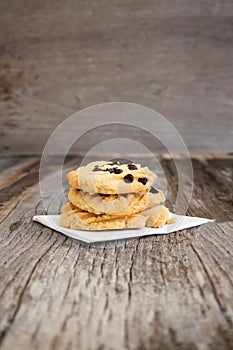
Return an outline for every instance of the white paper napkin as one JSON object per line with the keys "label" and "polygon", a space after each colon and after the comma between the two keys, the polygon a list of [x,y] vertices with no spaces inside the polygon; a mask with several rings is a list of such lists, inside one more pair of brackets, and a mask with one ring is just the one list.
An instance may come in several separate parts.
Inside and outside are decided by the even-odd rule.
{"label": "white paper napkin", "polygon": [[160,228],[151,228],[147,227],[139,229],[115,230],[90,231],[76,230],[65,228],[60,226],[59,223],[60,215],[37,215],[33,217],[33,220],[38,222],[69,237],[88,243],[93,243],[106,241],[117,240],[139,237],[150,235],[163,234],[168,234],[176,231],[193,227],[201,225],[209,222],[213,222],[214,220],[196,217],[183,216],[175,214],[171,214],[171,217],[175,217],[177,221],[173,224],[165,225]]}

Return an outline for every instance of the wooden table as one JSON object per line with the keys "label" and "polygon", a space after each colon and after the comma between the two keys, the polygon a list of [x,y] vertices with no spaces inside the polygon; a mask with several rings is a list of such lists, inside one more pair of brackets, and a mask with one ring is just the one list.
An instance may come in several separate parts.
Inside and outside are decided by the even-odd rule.
{"label": "wooden table", "polygon": [[[38,183],[39,158],[9,158],[1,159],[1,231],[0,256],[1,274],[0,297],[0,332],[1,349],[70,349],[233,349],[233,265],[232,261],[233,243],[232,192],[232,174],[233,156],[226,156],[220,157],[197,156],[193,158],[195,185],[193,197],[188,211],[188,215],[215,218],[216,222],[168,235],[146,237],[125,242],[114,242],[96,245],[87,245],[74,240],[32,221],[33,215],[45,213],[40,197]],[[176,191],[176,178],[173,162],[165,157],[160,156],[160,160],[168,180],[171,192],[175,197]]]}

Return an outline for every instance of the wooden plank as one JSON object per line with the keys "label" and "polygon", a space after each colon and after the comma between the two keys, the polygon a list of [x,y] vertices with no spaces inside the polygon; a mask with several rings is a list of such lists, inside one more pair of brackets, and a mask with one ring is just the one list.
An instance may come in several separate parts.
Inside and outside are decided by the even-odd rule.
{"label": "wooden plank", "polygon": [[[78,1],[70,0],[69,3],[42,0],[39,4],[25,4],[19,0],[12,0],[10,6],[5,2],[0,3],[0,38],[1,46],[0,69],[0,99],[1,119],[0,142],[1,152],[6,155],[40,154],[49,136],[58,124],[71,114],[86,107],[105,102],[124,101],[140,104],[153,108],[165,116],[179,131],[191,152],[232,152],[232,135],[228,132],[232,127],[232,38],[232,0],[186,2],[177,0],[171,5],[170,1],[111,1],[101,1],[99,5],[92,1]],[[82,149],[84,153],[106,134],[110,137],[122,135],[126,128],[113,131],[112,126],[107,126],[83,137],[75,147],[75,151]],[[142,144],[146,137],[140,130],[133,135]],[[154,152],[164,152],[162,145],[151,143]]]}
{"label": "wooden plank", "polygon": [[[28,175],[28,174],[34,167],[34,171],[37,175],[38,173],[38,167],[40,160],[39,158],[35,159],[35,157],[31,158],[25,158],[21,157],[19,158],[13,157],[15,158],[1,159],[0,158],[1,170],[1,178],[0,189],[7,188],[9,191],[9,187],[16,183],[23,182],[23,178]],[[38,177],[34,177],[34,183],[38,182]],[[30,186],[33,183],[28,183],[26,184]],[[18,193],[14,193],[15,197],[19,192],[16,192]],[[22,189],[19,190],[22,191]],[[27,180],[28,182],[28,177]]]}
{"label": "wooden plank", "polygon": [[[189,214],[216,217],[218,222],[169,235],[148,237],[136,240],[95,245],[85,245],[35,223],[30,219],[37,213],[45,213],[40,197],[38,185],[31,182],[32,168],[23,178],[22,192],[15,195],[11,192],[5,200],[0,240],[0,266],[1,270],[0,301],[0,310],[1,350],[15,348],[15,342],[17,338],[17,349],[147,349],[231,349],[233,344],[232,322],[233,318],[233,293],[232,256],[233,246],[232,203],[229,198],[222,199],[220,194],[231,194],[232,186],[226,169],[232,169],[232,160],[194,160],[195,188]],[[169,186],[174,196],[176,192],[176,179],[172,176],[174,172],[173,163],[167,159],[162,162],[168,176]],[[55,192],[51,199],[51,211],[61,199],[54,184]]]}
{"label": "wooden plank", "polygon": [[[232,195],[233,191],[232,176],[232,159],[220,159],[216,161],[215,160],[194,159],[192,160],[194,175],[194,188],[193,195],[188,212],[191,215],[204,216],[202,217],[209,216],[220,222],[228,220],[233,221],[232,204]],[[172,161],[163,160],[165,173],[168,179],[172,179],[173,185],[177,185],[175,165]],[[175,193],[177,192],[176,186],[174,189]],[[182,159],[180,159],[181,163]]]}

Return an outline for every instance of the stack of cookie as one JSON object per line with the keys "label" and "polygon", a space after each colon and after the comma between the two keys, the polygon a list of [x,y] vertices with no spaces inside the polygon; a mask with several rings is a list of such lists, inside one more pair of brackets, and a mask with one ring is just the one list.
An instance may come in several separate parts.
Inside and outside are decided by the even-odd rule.
{"label": "stack of cookie", "polygon": [[67,178],[71,187],[68,196],[69,202],[63,206],[60,222],[61,226],[73,229],[90,230],[100,230],[117,229],[151,227],[160,227],[169,222],[169,211],[163,204],[165,197],[162,191],[157,189],[152,186],[158,176],[147,168],[135,163],[126,163],[118,161],[97,161],[78,168],[68,173]]}

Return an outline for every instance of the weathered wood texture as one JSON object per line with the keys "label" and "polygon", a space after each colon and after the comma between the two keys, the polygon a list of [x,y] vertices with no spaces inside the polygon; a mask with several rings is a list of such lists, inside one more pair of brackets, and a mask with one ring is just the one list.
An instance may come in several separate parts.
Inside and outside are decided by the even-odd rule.
{"label": "weathered wood texture", "polygon": [[[228,0],[189,1],[169,0],[155,1],[151,0],[143,1],[134,0],[120,1],[44,1],[34,2],[18,0],[0,2],[0,115],[1,119],[0,146],[2,154],[40,154],[48,137],[55,127],[68,116],[82,108],[105,102],[122,101],[137,103],[153,108],[169,119],[175,126],[184,138],[191,152],[232,152],[232,108],[233,40],[232,1]],[[97,130],[81,141],[77,147],[85,152],[90,146],[89,142],[102,137],[104,130]],[[140,132],[137,137],[140,142],[144,137]],[[106,132],[111,136],[112,128],[108,127]],[[162,151],[160,147],[156,145],[154,152]]]}
{"label": "weathered wood texture", "polygon": [[[84,245],[31,221],[35,213],[44,213],[39,193],[38,182],[38,159],[29,159],[27,163],[19,164],[18,173],[15,165],[11,176],[2,180],[0,193],[1,197],[1,231],[0,258],[1,274],[0,297],[0,332],[1,350],[16,349],[70,349],[201,349],[233,349],[233,265],[232,261],[233,247],[232,184],[232,158],[224,159],[194,159],[195,188],[189,210],[190,215],[216,218],[216,222],[193,229],[184,230],[170,235],[147,237],[126,242],[115,242],[97,245]],[[176,178],[173,162],[162,158],[161,162],[166,173],[172,196],[176,193]],[[51,209],[60,195],[55,192],[51,199]]]}

